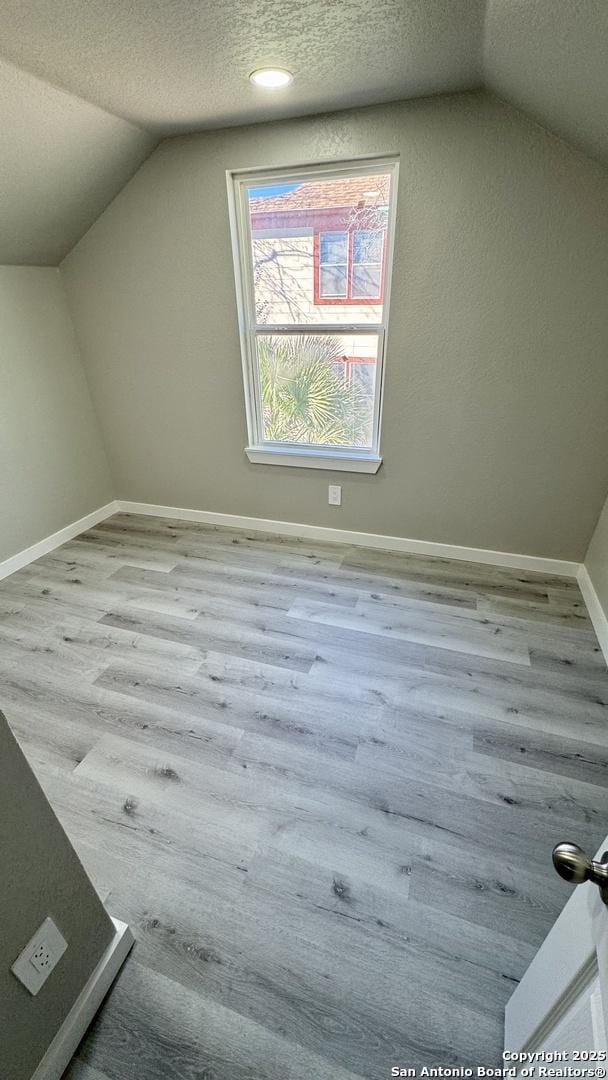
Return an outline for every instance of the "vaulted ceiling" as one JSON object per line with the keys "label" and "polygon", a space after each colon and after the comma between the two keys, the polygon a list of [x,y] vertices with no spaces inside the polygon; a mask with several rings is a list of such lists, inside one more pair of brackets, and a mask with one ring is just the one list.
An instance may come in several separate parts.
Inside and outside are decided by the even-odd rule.
{"label": "vaulted ceiling", "polygon": [[509,100],[543,125],[591,156],[608,164],[608,0],[488,0],[484,44],[484,72],[486,84],[500,96]]}
{"label": "vaulted ceiling", "polygon": [[136,170],[156,141],[150,134],[82,100],[59,90],[0,59],[0,263],[56,264],[73,246]]}
{"label": "vaulted ceiling", "polygon": [[[115,0],[0,0],[0,262],[56,264],[92,223],[162,137],[179,133],[487,86],[584,151],[608,163],[608,0],[280,0]],[[294,85],[280,95],[257,89],[246,78],[253,67],[281,65],[295,72]]]}

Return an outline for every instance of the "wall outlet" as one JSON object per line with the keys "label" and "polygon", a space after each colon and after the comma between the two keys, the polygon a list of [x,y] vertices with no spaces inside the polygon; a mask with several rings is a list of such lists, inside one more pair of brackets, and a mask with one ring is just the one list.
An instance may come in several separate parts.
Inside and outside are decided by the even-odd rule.
{"label": "wall outlet", "polygon": [[30,962],[37,971],[41,973],[52,970],[52,957],[50,948],[45,939],[36,948],[30,958]]}
{"label": "wall outlet", "polygon": [[342,489],[340,485],[328,485],[328,501],[329,505],[340,506],[342,501]]}
{"label": "wall outlet", "polygon": [[51,918],[47,918],[23,950],[11,968],[13,973],[26,988],[32,996],[36,996],[67,949],[67,943]]}

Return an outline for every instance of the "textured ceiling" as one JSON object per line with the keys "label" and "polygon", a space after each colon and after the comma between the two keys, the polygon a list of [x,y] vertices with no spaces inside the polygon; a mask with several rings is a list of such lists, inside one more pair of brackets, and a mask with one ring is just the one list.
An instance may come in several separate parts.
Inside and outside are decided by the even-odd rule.
{"label": "textured ceiling", "polygon": [[78,99],[64,93],[0,60],[0,264],[55,265],[66,254],[132,175],[154,144],[153,138],[147,133]]}
{"label": "textured ceiling", "polygon": [[489,87],[589,155],[608,163],[608,0],[488,0],[484,54],[485,79]]}
{"label": "textured ceiling", "polygon": [[[481,45],[485,0],[219,0],[65,0],[0,0],[1,53],[21,66],[115,114],[163,134],[311,113],[480,86]],[[246,78],[253,68],[272,64],[290,68],[296,77],[292,88],[281,96],[252,86]]]}
{"label": "textured ceiling", "polygon": [[[608,0],[383,0],[157,0],[0,0],[0,263],[56,264],[83,234],[163,135],[383,102],[486,85],[589,154],[608,162]],[[286,91],[273,94],[250,85],[246,76],[255,67],[274,64],[292,69],[296,80]]]}

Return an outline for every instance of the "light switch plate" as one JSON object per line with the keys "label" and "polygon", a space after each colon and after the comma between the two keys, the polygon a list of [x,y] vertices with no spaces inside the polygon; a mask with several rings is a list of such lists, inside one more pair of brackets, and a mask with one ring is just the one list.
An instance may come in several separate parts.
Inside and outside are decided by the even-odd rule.
{"label": "light switch plate", "polygon": [[13,973],[26,988],[32,996],[36,996],[67,949],[67,943],[51,918],[47,917],[38,930],[25,947],[11,968]]}

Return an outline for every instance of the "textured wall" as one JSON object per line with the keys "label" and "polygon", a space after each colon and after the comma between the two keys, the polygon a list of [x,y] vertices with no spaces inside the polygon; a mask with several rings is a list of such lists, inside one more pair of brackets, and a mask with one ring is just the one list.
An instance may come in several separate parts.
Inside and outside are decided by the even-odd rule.
{"label": "textured wall", "polygon": [[0,462],[0,561],[40,540],[104,504],[113,497],[109,473],[58,270],[48,268],[0,267]]}
{"label": "textured wall", "polygon": [[[29,1080],[113,935],[113,926],[3,717],[0,712],[0,761],[2,765],[2,780],[0,784],[0,850],[2,854],[0,905],[0,1074],[3,1080]],[[37,996],[33,999],[11,973],[10,968],[23,948],[47,916],[52,916],[68,943],[68,948],[58,966]]]}
{"label": "textured wall", "polygon": [[608,499],[604,506],[591,540],[585,559],[585,564],[606,617],[608,618]]}
{"label": "textured wall", "polygon": [[[162,144],[63,263],[63,270],[93,394],[102,422],[118,497],[246,515],[295,520],[452,543],[575,559],[582,558],[608,486],[607,367],[608,183],[605,173],[497,99],[475,93],[172,139]],[[224,170],[375,154],[401,154],[400,186],[383,437],[384,465],[376,476],[338,474],[249,464],[243,454],[246,432]],[[343,483],[343,508],[327,506],[327,482]]]}
{"label": "textured wall", "polygon": [[484,57],[484,73],[487,85],[587,153],[608,163],[608,65],[606,61],[606,44],[608,33],[608,5],[604,0],[488,0],[485,24]]}

